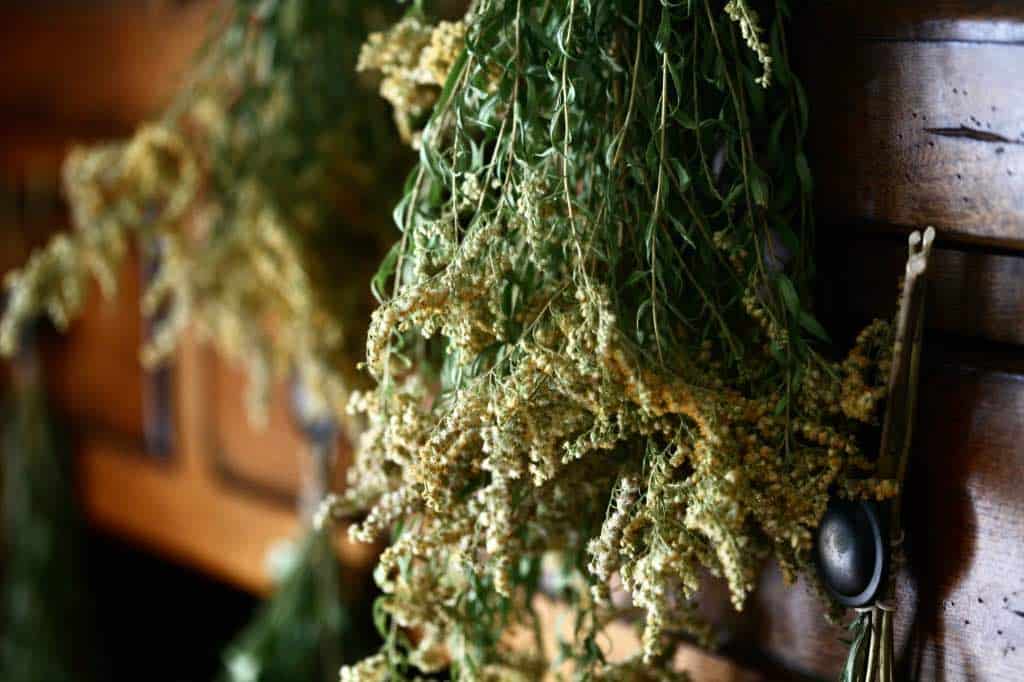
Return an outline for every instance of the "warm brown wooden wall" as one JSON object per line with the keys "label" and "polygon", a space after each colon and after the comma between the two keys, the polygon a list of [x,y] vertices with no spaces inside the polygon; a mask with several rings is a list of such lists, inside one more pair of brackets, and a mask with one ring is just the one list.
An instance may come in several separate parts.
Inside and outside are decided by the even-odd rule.
{"label": "warm brown wooden wall", "polygon": [[[905,237],[910,230],[933,224],[940,233],[929,283],[926,346],[915,446],[907,487],[908,564],[900,574],[898,623],[902,668],[906,680],[1024,680],[1024,293],[1024,3],[1010,1],[845,1],[821,4],[800,18],[796,41],[811,111],[811,149],[816,180],[820,261],[824,283],[820,304],[831,329],[848,336],[873,317],[892,314],[906,250]],[[755,615],[754,650],[813,677],[835,679],[843,659],[842,631],[822,625],[818,603],[801,590],[783,591],[775,574],[768,572]]]}

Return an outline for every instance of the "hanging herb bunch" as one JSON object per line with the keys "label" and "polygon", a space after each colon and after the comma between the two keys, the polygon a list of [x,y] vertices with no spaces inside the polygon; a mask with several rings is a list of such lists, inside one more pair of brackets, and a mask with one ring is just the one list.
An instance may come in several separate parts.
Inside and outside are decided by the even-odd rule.
{"label": "hanging herb bunch", "polygon": [[262,405],[270,377],[295,371],[325,407],[344,406],[362,351],[372,300],[366,291],[375,260],[394,238],[375,206],[395,200],[388,179],[408,168],[408,153],[395,139],[385,103],[363,95],[355,69],[358,47],[374,21],[388,21],[387,7],[368,12],[362,3],[349,0],[233,0],[227,3],[182,95],[159,121],[144,126],[128,141],[72,151],[63,168],[76,231],[58,237],[6,281],[11,296],[0,330],[0,349],[12,353],[19,328],[36,313],[46,313],[62,328],[79,313],[94,277],[106,294],[113,290],[131,241],[160,266],[143,299],[144,313],[160,316],[158,327],[143,354],[148,363],[158,362],[171,352],[189,320],[231,358],[249,367],[254,408]]}
{"label": "hanging herb bunch", "polygon": [[[889,497],[895,484],[872,478],[873,466],[854,438],[884,397],[890,332],[881,322],[863,331],[846,360],[832,361],[820,354],[826,335],[811,313],[812,244],[811,178],[802,148],[809,113],[785,52],[788,3],[702,0],[663,2],[478,0],[461,22],[430,26],[417,6],[389,32],[370,37],[360,63],[383,74],[382,92],[417,129],[407,133],[421,154],[394,214],[403,234],[374,280],[382,300],[369,329],[366,366],[378,384],[351,404],[369,420],[345,495],[331,500],[323,512],[336,516],[370,510],[351,534],[362,541],[394,533],[375,574],[384,594],[377,610],[386,645],[378,654],[342,671],[342,680],[404,679],[444,669],[457,679],[538,679],[552,662],[507,645],[510,632],[538,624],[532,605],[548,566],[559,566],[558,594],[575,612],[574,636],[560,648],[582,679],[663,679],[677,638],[711,633],[695,613],[694,599],[703,572],[723,578],[740,609],[765,558],[774,558],[791,579],[808,566],[811,538],[833,489],[849,496]],[[619,585],[642,615],[642,654],[615,666],[604,661],[597,639],[603,625],[629,609],[610,594]],[[413,95],[437,97],[431,110]]]}
{"label": "hanging herb bunch", "polygon": [[72,481],[69,442],[49,410],[38,357],[27,333],[9,377],[11,390],[4,400],[4,415],[0,441],[3,469],[2,519],[4,562],[0,593],[0,676],[9,682],[80,681],[103,679],[101,647],[90,628],[95,610],[90,594],[83,522],[77,509]]}

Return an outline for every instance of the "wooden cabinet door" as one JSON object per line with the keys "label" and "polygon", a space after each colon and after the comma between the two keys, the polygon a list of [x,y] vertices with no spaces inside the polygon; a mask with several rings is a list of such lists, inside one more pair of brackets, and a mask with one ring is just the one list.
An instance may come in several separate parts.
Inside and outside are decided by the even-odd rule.
{"label": "wooden cabinet door", "polygon": [[[939,235],[929,274],[925,346],[915,438],[905,497],[906,563],[898,571],[897,641],[902,679],[1020,681],[1024,667],[1024,82],[1024,3],[1004,1],[880,2],[826,2],[800,19],[796,48],[811,110],[810,147],[816,182],[820,269],[824,276],[818,303],[823,319],[839,338],[848,338],[870,319],[893,314],[909,231],[933,224]],[[803,590],[783,590],[776,574],[768,571],[755,608],[748,647],[815,679],[836,679],[844,658],[843,630],[823,624],[820,604]]]}

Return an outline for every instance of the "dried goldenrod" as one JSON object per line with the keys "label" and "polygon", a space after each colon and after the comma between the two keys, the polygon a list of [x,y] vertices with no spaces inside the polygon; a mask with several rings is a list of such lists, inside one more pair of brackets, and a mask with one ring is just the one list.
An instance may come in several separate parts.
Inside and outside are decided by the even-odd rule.
{"label": "dried goldenrod", "polygon": [[153,364],[170,354],[190,320],[226,355],[249,368],[253,414],[259,415],[270,379],[297,373],[324,410],[343,416],[349,387],[360,380],[354,366],[362,356],[373,266],[391,239],[385,213],[377,208],[394,197],[392,178],[408,158],[386,120],[386,104],[358,93],[357,54],[372,18],[385,19],[388,12],[369,11],[359,2],[327,0],[233,0],[192,74],[192,83],[159,121],[144,126],[128,141],[72,151],[64,164],[65,186],[76,230],[58,236],[7,281],[10,302],[0,327],[0,350],[11,353],[20,327],[31,317],[44,312],[62,327],[79,313],[91,277],[109,294],[131,242],[159,264],[143,300],[144,313],[156,316],[157,326],[142,355]]}
{"label": "dried goldenrod", "polygon": [[396,124],[403,141],[418,146],[419,141],[418,130],[431,110],[452,65],[464,47],[465,26],[461,23],[441,22],[435,26],[428,26],[416,12],[401,20],[387,31],[371,34],[361,50],[357,70],[379,72],[382,77],[379,87],[381,96],[392,105]]}
{"label": "dried goldenrod", "polygon": [[[802,145],[807,122],[802,92],[781,50],[783,7],[768,5],[757,16],[744,1],[679,3],[479,0],[465,17],[444,86],[422,75],[422,56],[437,34],[416,12],[364,48],[363,66],[384,71],[386,95],[420,147],[420,161],[395,212],[404,235],[377,275],[384,300],[369,326],[366,365],[378,386],[351,403],[368,421],[345,495],[331,500],[324,513],[369,512],[351,534],[361,541],[395,533],[377,568],[386,643],[378,655],[341,673],[344,680],[410,679],[443,669],[463,679],[538,679],[547,662],[511,649],[505,636],[514,627],[533,627],[532,597],[544,587],[575,609],[576,629],[562,649],[580,679],[668,679],[666,657],[684,632],[711,639],[692,602],[704,572],[723,578],[740,609],[765,558],[775,558],[789,575],[801,569],[832,488],[855,494],[889,494],[883,481],[864,482],[872,467],[854,437],[883,397],[888,329],[872,325],[845,362],[829,362],[815,349],[824,332],[807,309],[811,261],[811,181]],[[642,610],[642,656],[618,667],[605,665],[596,640],[603,624],[629,607]],[[632,606],[610,598],[615,584],[625,589]],[[542,566],[559,565],[554,579]]]}

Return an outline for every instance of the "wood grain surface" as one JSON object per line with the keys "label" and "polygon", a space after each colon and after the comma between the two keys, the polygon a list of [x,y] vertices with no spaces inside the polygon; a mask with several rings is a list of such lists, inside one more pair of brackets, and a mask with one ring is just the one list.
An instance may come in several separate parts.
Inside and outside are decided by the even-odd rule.
{"label": "wood grain surface", "polygon": [[1017,248],[1024,247],[1024,45],[959,42],[864,40],[838,40],[838,45],[824,45],[818,38],[805,47],[812,55],[805,80],[813,113],[810,140],[819,198],[819,214],[827,224],[866,224],[870,227],[934,225],[945,238]]}
{"label": "wood grain surface", "polygon": [[944,41],[1002,43],[1024,43],[1024,6],[1017,0],[902,0],[898,2],[879,0],[829,0],[802,8],[795,19],[804,25],[804,30],[826,34],[836,38],[913,41]]}
{"label": "wood grain surface", "polygon": [[[1024,254],[986,251],[941,239],[933,251],[926,289],[926,324],[928,329],[966,338],[981,339],[1003,344],[1024,344]],[[845,237],[830,240],[830,252],[821,254],[819,265],[833,275],[823,282],[820,310],[831,331],[841,337],[849,337],[874,318],[890,319],[895,313],[897,284],[903,273],[907,251],[906,241],[900,234],[866,233],[849,230]]]}
{"label": "wood grain surface", "polygon": [[143,119],[157,114],[183,82],[191,56],[208,33],[216,1],[194,0],[187,2],[33,2],[5,3],[0,9],[0,116],[10,139],[32,130],[123,135]]}
{"label": "wood grain surface", "polygon": [[[899,570],[897,630],[902,680],[1024,680],[1024,440],[1024,252],[1024,14],[1024,2],[824,2],[804,19],[796,44],[812,113],[811,145],[816,181],[822,287],[818,308],[837,338],[848,338],[864,321],[894,312],[907,231],[933,223],[940,233],[928,285],[926,350],[915,439],[904,508],[907,563]],[[769,569],[732,645],[740,657],[750,648],[794,671],[820,679],[835,679],[845,657],[844,631],[823,622],[821,603],[803,587],[783,588],[778,571]]]}
{"label": "wood grain surface", "polygon": [[[907,563],[900,572],[897,587],[897,625],[903,680],[1020,680],[1024,662],[1024,376],[1017,352],[935,352],[934,346],[922,379],[919,427],[910,468],[904,511]],[[764,653],[793,670],[824,679],[835,679],[845,657],[844,632],[823,621],[821,603],[803,586],[785,587],[777,570],[765,572],[751,613],[751,638]]]}
{"label": "wood grain surface", "polygon": [[[260,423],[247,404],[248,383],[243,369],[217,355],[212,349],[207,348],[202,359],[203,369],[194,379],[211,396],[210,408],[204,430],[203,450],[226,487],[234,487],[265,498],[268,504],[277,504],[294,509],[299,502],[300,492],[311,474],[308,443],[299,429],[291,412],[289,389],[284,381],[273,385],[264,423]],[[337,445],[333,490],[340,491],[345,485],[345,470],[351,458],[351,447],[345,435],[339,435]]]}

